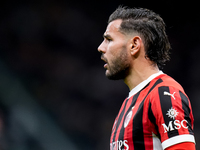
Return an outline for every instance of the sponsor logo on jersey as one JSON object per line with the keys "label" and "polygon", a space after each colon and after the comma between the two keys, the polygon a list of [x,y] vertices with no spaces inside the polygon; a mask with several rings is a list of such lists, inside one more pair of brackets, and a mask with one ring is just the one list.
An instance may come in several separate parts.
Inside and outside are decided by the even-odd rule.
{"label": "sponsor logo on jersey", "polygon": [[117,139],[117,141],[110,143],[110,150],[129,150],[129,148],[128,141],[126,140],[121,141],[123,140],[118,141]]}
{"label": "sponsor logo on jersey", "polygon": [[164,133],[175,130],[175,129],[178,130],[181,128],[183,128],[187,129],[188,128],[187,124],[188,124],[187,120],[183,119],[185,120],[179,121],[180,120],[169,121],[168,125],[167,126],[164,122],[162,125],[164,130]]}
{"label": "sponsor logo on jersey", "polygon": [[178,130],[183,127],[183,128],[187,129],[188,128],[187,123],[188,123],[186,119],[185,121],[185,119],[181,121],[179,120],[175,120],[175,116],[176,117],[177,117],[179,112],[175,109],[172,107],[167,111],[167,114],[166,114],[169,118],[174,119],[174,121],[169,121],[168,125],[167,126],[164,122],[162,125],[164,130],[164,133],[175,130],[175,129]]}
{"label": "sponsor logo on jersey", "polygon": [[172,106],[171,109],[168,110],[166,116],[167,114],[169,118],[171,118],[175,119],[175,116],[176,118],[179,112],[177,112]]}
{"label": "sponsor logo on jersey", "polygon": [[124,128],[126,128],[130,121],[132,116],[132,109],[127,115],[124,122]]}

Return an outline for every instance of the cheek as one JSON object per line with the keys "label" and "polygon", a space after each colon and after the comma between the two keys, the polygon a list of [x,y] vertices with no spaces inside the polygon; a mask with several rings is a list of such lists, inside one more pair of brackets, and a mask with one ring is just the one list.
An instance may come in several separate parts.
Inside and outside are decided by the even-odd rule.
{"label": "cheek", "polygon": [[107,52],[110,57],[114,57],[117,56],[117,55],[122,47],[121,45],[115,42],[111,42],[108,44],[107,51]]}
{"label": "cheek", "polygon": [[107,50],[106,56],[107,54],[106,58],[107,57],[108,64],[111,65],[113,64],[115,60],[118,56],[116,47],[111,45],[110,45]]}
{"label": "cheek", "polygon": [[119,47],[114,47],[113,51],[110,51],[109,56],[108,63],[111,65],[109,66],[116,65],[120,65],[125,63],[129,63],[129,55],[127,51],[127,47],[124,45]]}

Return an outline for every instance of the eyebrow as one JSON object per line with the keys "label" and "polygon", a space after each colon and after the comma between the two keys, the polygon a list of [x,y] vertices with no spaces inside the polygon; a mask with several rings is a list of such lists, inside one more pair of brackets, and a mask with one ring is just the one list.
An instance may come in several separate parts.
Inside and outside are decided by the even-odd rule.
{"label": "eyebrow", "polygon": [[107,39],[111,39],[111,36],[108,34],[104,34],[103,37]]}

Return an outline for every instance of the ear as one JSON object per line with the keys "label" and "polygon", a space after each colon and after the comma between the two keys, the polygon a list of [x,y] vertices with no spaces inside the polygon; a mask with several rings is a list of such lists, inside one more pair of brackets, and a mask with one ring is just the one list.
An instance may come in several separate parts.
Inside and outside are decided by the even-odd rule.
{"label": "ear", "polygon": [[142,44],[142,39],[138,36],[134,36],[131,40],[131,48],[130,49],[131,55],[135,55],[141,48]]}

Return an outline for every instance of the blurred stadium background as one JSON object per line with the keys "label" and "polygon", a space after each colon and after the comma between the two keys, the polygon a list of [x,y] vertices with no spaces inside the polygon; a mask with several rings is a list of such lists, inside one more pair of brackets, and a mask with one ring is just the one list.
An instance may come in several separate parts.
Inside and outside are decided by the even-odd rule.
{"label": "blurred stadium background", "polygon": [[171,61],[165,66],[163,71],[177,80],[183,86],[191,101],[195,120],[195,133],[197,145],[197,150],[200,149],[199,143],[200,137],[200,114],[198,110],[200,105],[200,31],[199,8],[198,4],[191,1],[174,1],[170,0],[164,1],[126,1],[113,0],[107,1],[91,1],[77,0],[73,1],[45,0],[39,0],[19,1],[10,0],[1,2],[0,9],[1,16],[0,25],[0,150],[96,150],[109,149],[109,141],[112,125],[115,117],[124,99],[127,95],[129,91],[122,81],[109,81],[104,75],[103,63],[100,59],[100,55],[96,49],[103,39],[102,36],[106,28],[109,15],[121,4],[131,7],[143,7],[151,9],[160,15],[165,20],[167,27],[167,31],[172,47]]}

